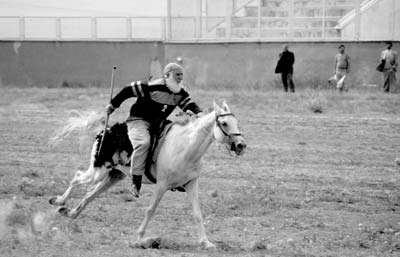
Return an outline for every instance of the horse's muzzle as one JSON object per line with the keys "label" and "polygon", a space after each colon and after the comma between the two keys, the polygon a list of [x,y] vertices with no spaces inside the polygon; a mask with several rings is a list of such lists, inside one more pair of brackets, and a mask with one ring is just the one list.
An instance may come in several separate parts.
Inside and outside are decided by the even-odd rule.
{"label": "horse's muzzle", "polygon": [[231,145],[231,151],[234,151],[237,156],[238,154],[238,156],[243,154],[246,147],[246,143],[243,141],[241,140],[237,142],[232,142]]}

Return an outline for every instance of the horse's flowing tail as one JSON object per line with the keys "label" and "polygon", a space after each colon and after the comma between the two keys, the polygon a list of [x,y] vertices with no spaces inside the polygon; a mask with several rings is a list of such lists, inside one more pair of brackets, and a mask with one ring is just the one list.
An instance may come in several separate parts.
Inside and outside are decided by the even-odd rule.
{"label": "horse's flowing tail", "polygon": [[49,143],[51,146],[55,146],[75,133],[78,133],[81,143],[89,134],[98,133],[102,130],[104,125],[105,119],[103,114],[94,111],[86,112],[82,112],[77,110],[73,110],[69,112],[69,116],[70,116],[63,126],[62,126],[55,131],[54,136],[50,138]]}

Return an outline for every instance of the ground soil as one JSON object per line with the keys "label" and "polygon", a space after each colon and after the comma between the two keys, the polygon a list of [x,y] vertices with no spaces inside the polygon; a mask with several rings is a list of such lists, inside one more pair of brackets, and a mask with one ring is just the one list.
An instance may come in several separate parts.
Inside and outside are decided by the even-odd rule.
{"label": "ground soil", "polygon": [[[88,110],[103,111],[108,98],[106,89],[94,88],[64,89],[28,89],[0,88],[0,256],[246,256],[352,256],[400,256],[400,165],[395,160],[400,157],[400,96],[384,94],[375,90],[355,90],[347,92],[304,90],[291,94],[275,91],[258,92],[204,91],[192,91],[192,97],[205,108],[212,107],[213,99],[219,103],[225,98],[238,119],[248,146],[245,155],[240,157],[229,155],[225,148],[213,144],[205,156],[205,165],[200,182],[200,197],[206,232],[210,240],[218,246],[216,251],[205,251],[197,246],[197,231],[185,193],[167,192],[148,228],[147,236],[161,236],[162,242],[158,249],[136,249],[132,245],[136,238],[136,232],[151,198],[152,186],[144,185],[142,197],[136,201],[128,193],[129,181],[125,180],[98,197],[77,219],[73,220],[60,216],[56,207],[48,204],[49,198],[63,193],[76,170],[87,168],[90,151],[76,135],[55,146],[49,146],[49,138],[68,119],[70,110]],[[124,120],[132,102],[128,101],[112,115],[110,123]],[[85,187],[73,192],[67,206],[74,206],[84,194]]]}

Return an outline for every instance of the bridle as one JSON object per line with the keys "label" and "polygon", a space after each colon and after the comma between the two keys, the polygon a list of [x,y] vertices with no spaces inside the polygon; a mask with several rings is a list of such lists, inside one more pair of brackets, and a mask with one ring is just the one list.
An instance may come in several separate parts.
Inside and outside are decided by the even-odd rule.
{"label": "bridle", "polygon": [[[242,136],[242,134],[240,131],[236,133],[232,133],[226,130],[221,122],[219,118],[227,116],[231,116],[235,117],[236,116],[232,113],[226,113],[222,114],[217,114],[216,117],[216,125],[224,135],[226,137],[228,137],[228,144],[224,144],[226,149],[228,153],[232,156],[231,150],[236,152],[236,146],[234,141],[233,138],[238,136]],[[214,134],[213,136],[213,140],[215,140]],[[230,144],[230,149],[229,147]]]}
{"label": "bridle", "polygon": [[223,114],[218,114],[216,117],[216,123],[219,128],[225,136],[227,136],[230,140],[231,142],[231,138],[235,136],[242,136],[242,133],[238,132],[239,133],[230,133],[230,132],[225,130],[219,119],[220,117],[231,116],[235,117],[236,116],[232,113],[227,113]]}

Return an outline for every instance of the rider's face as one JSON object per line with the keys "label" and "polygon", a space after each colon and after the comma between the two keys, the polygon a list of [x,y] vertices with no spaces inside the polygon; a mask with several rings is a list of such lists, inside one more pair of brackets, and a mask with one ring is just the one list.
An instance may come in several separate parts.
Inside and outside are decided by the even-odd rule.
{"label": "rider's face", "polygon": [[183,72],[181,71],[173,71],[172,74],[173,77],[176,82],[179,83],[182,81],[183,77]]}

